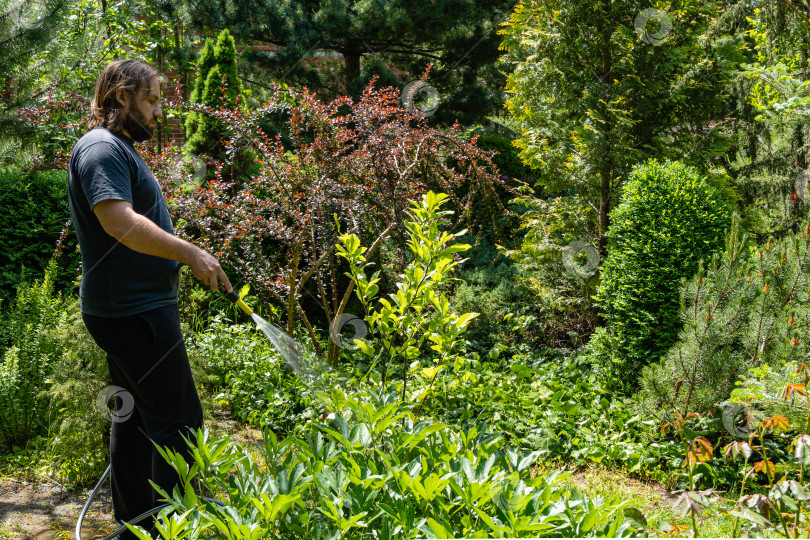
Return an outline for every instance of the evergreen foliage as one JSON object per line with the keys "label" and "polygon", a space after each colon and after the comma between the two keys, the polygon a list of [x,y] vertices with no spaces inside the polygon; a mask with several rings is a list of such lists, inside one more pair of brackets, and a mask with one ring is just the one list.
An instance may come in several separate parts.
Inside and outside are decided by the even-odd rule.
{"label": "evergreen foliage", "polygon": [[786,365],[798,366],[810,352],[810,225],[806,224],[801,234],[791,234],[777,243],[770,241],[762,246],[751,245],[746,234],[740,231],[739,220],[735,218],[723,253],[714,255],[705,269],[701,266],[694,278],[685,281],[681,294],[681,314],[684,324],[677,343],[661,361],[644,369],[640,382],[639,403],[644,413],[659,418],[676,409],[699,413],[714,410],[720,402],[729,397],[737,379],[751,369],[766,364],[777,370]]}
{"label": "evergreen foliage", "polygon": [[477,139],[477,143],[480,148],[487,150],[494,150],[499,153],[493,157],[493,161],[498,167],[501,173],[511,178],[526,179],[531,173],[531,168],[526,165],[520,160],[517,147],[512,144],[512,139],[496,135],[482,135]]}
{"label": "evergreen foliage", "polygon": [[[227,29],[219,34],[216,44],[212,47],[208,39],[198,62],[198,75],[192,95],[192,103],[198,103],[213,109],[234,109],[245,105],[242,85],[237,72],[236,47],[233,38]],[[184,150],[188,156],[208,156],[222,163],[231,163],[232,167],[223,168],[223,176],[227,178],[249,176],[254,156],[249,150],[240,150],[231,158],[224,142],[229,138],[229,130],[222,121],[207,114],[196,114],[187,118],[188,139]],[[214,172],[213,167],[209,169],[208,177],[213,177]]]}
{"label": "evergreen foliage", "polygon": [[[498,24],[507,18],[512,4],[501,2],[458,2],[451,0],[424,2],[393,0],[323,2],[319,0],[300,0],[294,3],[254,2],[240,0],[229,3],[225,10],[217,0],[182,0],[160,4],[169,20],[182,18],[193,31],[208,32],[228,28],[239,42],[273,43],[281,48],[270,53],[261,50],[245,51],[242,59],[251,79],[269,85],[272,80],[283,80],[296,87],[306,86],[328,101],[344,94],[358,100],[373,75],[379,74],[378,89],[390,84],[401,89],[409,82],[421,77],[429,63],[433,63],[428,81],[440,94],[440,105],[430,121],[447,128],[456,121],[468,125],[482,120],[502,105],[503,67],[499,61],[499,37],[496,32]],[[396,79],[387,66],[396,67],[409,73]],[[324,54],[341,54],[344,62],[336,64]]]}
{"label": "evergreen foliage", "polygon": [[[15,287],[31,281],[45,270],[54,253],[54,245],[70,216],[67,201],[67,171],[51,170],[23,173],[14,169],[0,173],[0,271],[0,301],[12,301],[15,294]],[[76,276],[76,270],[80,263],[80,256],[76,248],[77,244],[75,235],[70,235],[67,239],[55,280],[57,291],[68,288]]]}
{"label": "evergreen foliage", "polygon": [[[214,45],[210,39],[206,39],[205,44],[202,49],[196,65],[197,75],[189,100],[190,103],[197,104],[202,103],[202,98],[208,75],[215,63],[214,56]],[[191,111],[186,118],[186,140],[190,139],[192,135],[197,133],[199,126],[199,114],[195,111]]]}
{"label": "evergreen foliage", "polygon": [[23,107],[29,106],[44,93],[44,89],[36,87],[42,82],[38,78],[41,73],[32,67],[32,59],[43,52],[63,18],[66,0],[43,0],[36,2],[25,2],[17,0],[0,0],[0,141],[6,140],[10,137],[28,139],[35,135],[33,128],[20,121],[18,111]]}
{"label": "evergreen foliage", "polygon": [[701,259],[707,258],[722,245],[725,230],[730,227],[732,210],[716,188],[712,186],[693,168],[678,162],[659,162],[652,160],[633,168],[621,202],[611,215],[613,224],[609,232],[609,255],[602,265],[600,282],[595,299],[607,326],[599,329],[588,345],[596,373],[618,379],[626,388],[633,386],[641,368],[664,355],[677,338],[681,323],[678,314],[678,289],[681,278],[689,278],[694,274]]}
{"label": "evergreen foliage", "polygon": [[[460,279],[454,286],[450,302],[460,312],[475,312],[480,314],[471,324],[467,333],[473,350],[484,355],[508,337],[509,328],[504,325],[504,317],[510,314],[522,313],[532,303],[526,301],[528,292],[521,285],[517,278],[517,271],[513,261],[499,254],[497,250],[485,236],[468,251],[469,261],[460,266]],[[474,238],[464,235],[459,240],[473,242]]]}
{"label": "evergreen foliage", "polygon": [[47,392],[43,397],[48,400],[50,411],[59,412],[50,418],[49,433],[53,435],[49,451],[50,473],[73,484],[84,484],[96,481],[108,463],[107,447],[109,442],[110,426],[109,420],[97,409],[95,397],[99,395],[103,388],[112,384],[104,351],[97,346],[82,320],[79,298],[67,298],[64,307],[63,324],[56,328],[53,335],[59,341],[61,351],[52,359]]}
{"label": "evergreen foliage", "polygon": [[597,313],[593,299],[598,278],[593,275],[572,273],[564,266],[564,257],[568,246],[577,241],[584,241],[589,245],[593,243],[587,225],[593,224],[593,213],[582,207],[573,195],[544,198],[535,197],[530,188],[522,188],[524,194],[512,201],[525,207],[521,225],[525,233],[518,249],[503,249],[504,254],[514,261],[518,270],[516,277],[531,295],[531,305],[541,316],[538,333],[547,345],[553,348],[575,348],[583,346],[595,329]]}
{"label": "evergreen foliage", "polygon": [[43,431],[47,426],[48,399],[41,393],[46,387],[54,360],[60,352],[60,343],[53,330],[64,322],[63,301],[58,293],[54,294],[55,262],[51,262],[42,281],[38,281],[29,286],[19,288],[15,304],[4,316],[0,328],[0,350],[4,351],[0,365],[0,450],[10,451],[13,446],[24,445],[27,440]]}
{"label": "evergreen foliage", "polygon": [[[507,78],[506,91],[513,95],[505,104],[520,125],[521,136],[516,142],[522,160],[539,171],[538,183],[553,192],[573,188],[583,207],[597,210],[595,229],[600,253],[605,256],[606,231],[609,227],[609,214],[633,165],[649,158],[680,159],[705,173],[712,169],[717,158],[726,154],[732,142],[727,132],[713,127],[731,117],[734,109],[719,89],[731,85],[735,68],[743,59],[743,30],[728,27],[728,13],[738,8],[716,1],[690,1],[666,8],[671,26],[654,45],[642,35],[646,29],[634,27],[634,18],[651,5],[644,1],[541,0],[519,2],[502,31],[505,36],[502,46],[516,69]],[[645,31],[654,33],[652,20]]]}
{"label": "evergreen foliage", "polygon": [[736,123],[738,142],[727,156],[729,173],[742,197],[742,224],[750,235],[761,244],[770,236],[778,237],[788,231],[799,232],[800,224],[808,217],[808,196],[796,180],[801,171],[810,171],[810,20],[808,6],[798,7],[791,2],[769,0],[755,3],[755,8],[746,21],[750,43],[750,60],[743,66],[738,84],[730,89],[730,99],[737,103],[741,120]]}
{"label": "evergreen foliage", "polygon": [[[498,253],[487,253],[480,257],[476,255],[478,249],[488,252],[497,244],[512,248],[520,244],[523,234],[519,216],[526,208],[512,200],[519,193],[515,187],[521,183],[532,180],[532,170],[521,162],[517,149],[512,143],[513,139],[497,135],[485,134],[476,138],[476,145],[484,151],[495,151],[491,161],[497,166],[503,185],[495,186],[495,192],[503,205],[509,212],[500,214],[497,219],[485,220],[476,218],[470,229],[470,242],[472,246],[469,256],[474,261],[472,266],[488,265],[496,259]],[[462,188],[455,192],[456,196],[463,197],[467,195],[470,185],[462,184]],[[457,168],[459,164],[451,158],[446,161],[450,167]],[[489,259],[483,260],[488,255]]]}

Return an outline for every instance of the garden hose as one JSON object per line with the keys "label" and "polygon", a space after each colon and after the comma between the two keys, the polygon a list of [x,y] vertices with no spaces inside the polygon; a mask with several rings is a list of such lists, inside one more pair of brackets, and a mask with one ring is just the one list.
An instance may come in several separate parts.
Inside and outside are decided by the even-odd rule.
{"label": "garden hose", "polygon": [[[100,489],[102,484],[110,474],[111,466],[108,466],[91,493],[84,505],[79,515],[75,531],[76,540],[82,540],[81,533],[81,528],[86,514],[93,500]],[[228,293],[224,293],[225,297],[236,305],[249,316],[253,315],[253,310],[243,301],[234,290]],[[168,503],[153,508],[129,521],[129,524],[134,525],[153,515],[157,514],[161,510],[169,506]],[[121,525],[113,532],[102,538],[102,540],[112,540],[122,533],[128,531],[126,525]],[[226,506],[223,502],[214,499],[206,498],[202,499],[220,506]]]}
{"label": "garden hose", "polygon": [[232,290],[230,293],[225,293],[225,297],[231,301],[235,304],[241,309],[249,316],[253,314],[253,310],[246,304],[244,302],[235,291]]}
{"label": "garden hose", "polygon": [[[103,482],[110,474],[111,468],[109,464],[105,471],[96,485],[82,508],[78,518],[75,533],[76,540],[82,540],[81,529],[85,516],[91,504],[101,487]],[[166,503],[151,509],[132,519],[128,523],[132,525],[136,525],[145,519],[157,513],[170,505]],[[122,533],[128,531],[128,528],[122,524],[112,532],[102,538],[101,540],[112,540]],[[211,503],[221,506],[225,506],[225,503],[214,499],[202,497],[202,499]]]}

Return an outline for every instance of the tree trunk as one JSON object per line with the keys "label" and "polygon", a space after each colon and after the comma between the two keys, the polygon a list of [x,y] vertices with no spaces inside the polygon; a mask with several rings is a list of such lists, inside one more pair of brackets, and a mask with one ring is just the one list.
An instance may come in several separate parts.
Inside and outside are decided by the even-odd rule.
{"label": "tree trunk", "polygon": [[[607,257],[607,238],[606,234],[609,227],[609,219],[611,192],[611,181],[613,173],[613,165],[611,157],[611,136],[612,126],[609,120],[609,113],[608,106],[602,102],[603,114],[602,145],[600,155],[600,175],[599,198],[598,227],[598,250],[601,264]],[[604,15],[601,20],[602,56],[602,63],[600,77],[601,84],[610,84],[611,77],[612,61],[610,46],[611,42],[611,28],[609,23],[611,6],[611,0],[602,0]],[[597,309],[596,316],[597,326],[603,326],[604,322],[600,310]],[[604,96],[603,100],[608,100],[610,96]]]}
{"label": "tree trunk", "polygon": [[[328,342],[327,361],[328,364],[334,366],[336,369],[338,362],[338,351],[337,346],[331,336],[331,327],[330,330],[330,338]],[[340,317],[336,317],[333,321],[338,321]]]}
{"label": "tree trunk", "polygon": [[301,246],[299,244],[295,249],[292,259],[292,267],[289,279],[289,289],[287,307],[287,333],[292,335],[294,330],[294,315],[296,303],[296,298],[297,292],[296,281],[301,250]]}
{"label": "tree trunk", "polygon": [[323,351],[312,326],[299,302],[296,302],[296,306],[299,314],[307,330],[312,343],[315,350],[316,355],[319,359],[323,359]]}
{"label": "tree trunk", "polygon": [[345,68],[345,90],[348,94],[350,88],[350,84],[354,79],[360,75],[360,62],[362,51],[361,49],[353,49],[351,50],[344,50],[343,52]]}
{"label": "tree trunk", "polygon": [[[600,160],[599,212],[598,219],[599,229],[598,246],[600,257],[603,261],[607,255],[606,245],[607,241],[606,235],[609,225],[609,218],[611,193],[612,161],[610,157],[611,149],[611,134],[612,126],[608,118],[609,112],[607,106],[603,104],[603,121],[602,146]],[[603,8],[606,16],[602,19],[601,35],[602,39],[602,65],[600,80],[602,84],[610,84],[612,64],[610,45],[611,37],[611,29],[608,22],[611,8],[611,0],[603,0]]]}

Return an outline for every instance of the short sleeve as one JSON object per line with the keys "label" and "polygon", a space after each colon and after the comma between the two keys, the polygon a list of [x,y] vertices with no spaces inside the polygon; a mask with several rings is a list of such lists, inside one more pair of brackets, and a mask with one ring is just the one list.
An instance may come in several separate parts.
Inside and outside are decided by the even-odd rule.
{"label": "short sleeve", "polygon": [[125,154],[113,144],[101,140],[84,149],[76,165],[76,171],[88,202],[91,209],[99,202],[105,200],[121,200],[133,203],[131,180],[131,169]]}

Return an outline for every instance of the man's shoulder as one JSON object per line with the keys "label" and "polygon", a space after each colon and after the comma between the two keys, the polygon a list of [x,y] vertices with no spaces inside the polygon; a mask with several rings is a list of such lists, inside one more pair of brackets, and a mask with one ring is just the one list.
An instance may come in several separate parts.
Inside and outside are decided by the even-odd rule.
{"label": "man's shoulder", "polygon": [[133,159],[130,150],[125,141],[108,130],[103,127],[97,127],[84,134],[76,143],[71,153],[71,163],[85,163],[110,160],[110,159],[124,163],[133,164]]}
{"label": "man's shoulder", "polygon": [[105,148],[127,151],[126,144],[122,139],[103,127],[96,127],[84,134],[77,142],[75,148],[82,150],[92,146],[102,145],[98,148]]}

